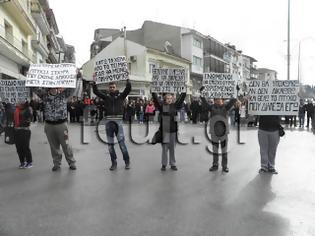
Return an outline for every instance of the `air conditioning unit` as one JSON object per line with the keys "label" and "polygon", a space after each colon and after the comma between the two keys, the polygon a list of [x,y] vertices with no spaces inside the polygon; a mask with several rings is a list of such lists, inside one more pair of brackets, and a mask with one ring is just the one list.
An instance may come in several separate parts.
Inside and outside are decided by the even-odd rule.
{"label": "air conditioning unit", "polygon": [[137,56],[130,56],[130,61],[132,62],[136,62],[137,60]]}

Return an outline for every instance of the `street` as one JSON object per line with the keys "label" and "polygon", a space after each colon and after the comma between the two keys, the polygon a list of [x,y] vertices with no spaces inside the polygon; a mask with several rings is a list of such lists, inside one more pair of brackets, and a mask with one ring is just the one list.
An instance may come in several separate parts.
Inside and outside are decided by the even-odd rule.
{"label": "street", "polygon": [[[0,138],[0,236],[97,236],[101,235],[134,236],[150,235],[154,236],[207,235],[219,236],[223,235],[258,236],[268,235],[283,236],[291,235],[306,236],[315,235],[314,221],[315,217],[315,157],[315,137],[312,132],[305,129],[287,128],[285,137],[281,138],[277,153],[276,164],[279,175],[257,174],[260,167],[260,156],[256,128],[242,128],[241,136],[242,146],[236,143],[237,134],[233,128],[229,137],[229,173],[223,174],[220,169],[215,173],[209,172],[213,157],[206,150],[206,146],[210,144],[204,137],[204,127],[200,125],[181,125],[180,132],[189,137],[199,135],[200,144],[176,145],[176,154],[178,171],[173,171],[168,168],[166,172],[161,172],[161,145],[139,144],[130,143],[127,127],[125,128],[127,144],[131,158],[131,170],[125,170],[119,147],[115,145],[118,158],[118,169],[113,172],[109,171],[110,159],[106,145],[97,140],[94,126],[87,126],[85,132],[89,144],[81,144],[81,125],[69,125],[70,141],[73,147],[78,169],[74,171],[70,171],[64,157],[60,172],[51,172],[52,160],[49,147],[42,124],[36,123],[31,126],[32,133],[31,146],[33,157],[33,169],[18,169],[19,162],[14,145],[4,145],[3,134]],[[136,140],[145,133],[144,126],[134,125]],[[104,132],[100,126],[101,136]]]}

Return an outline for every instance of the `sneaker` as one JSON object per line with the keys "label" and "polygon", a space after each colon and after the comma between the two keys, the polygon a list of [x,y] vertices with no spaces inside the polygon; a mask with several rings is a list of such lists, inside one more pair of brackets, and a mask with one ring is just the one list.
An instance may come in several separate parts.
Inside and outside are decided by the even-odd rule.
{"label": "sneaker", "polygon": [[178,170],[176,166],[171,166],[171,169],[175,171],[177,171]]}
{"label": "sneaker", "polygon": [[22,162],[19,166],[19,169],[25,169],[25,163],[22,164]]}
{"label": "sneaker", "polygon": [[127,170],[131,169],[130,168],[130,163],[126,163],[125,168]]}
{"label": "sneaker", "polygon": [[166,167],[167,166],[163,165],[162,164],[161,171],[166,171]]}
{"label": "sneaker", "polygon": [[70,170],[76,170],[77,169],[75,164],[71,164],[69,167]]}
{"label": "sneaker", "polygon": [[26,168],[32,168],[32,166],[33,168],[32,163],[28,163],[23,167]]}
{"label": "sneaker", "polygon": [[278,172],[273,168],[269,168],[268,171],[269,173],[274,174],[278,174]]}
{"label": "sneaker", "polygon": [[117,163],[115,162],[113,162],[112,165],[109,170],[112,171],[116,170],[117,168]]}
{"label": "sneaker", "polygon": [[213,165],[209,170],[210,172],[217,171],[218,170],[218,166],[217,165]]}
{"label": "sneaker", "polygon": [[263,173],[267,173],[269,171],[264,168],[260,168],[262,169],[259,169],[259,174]]}
{"label": "sneaker", "polygon": [[60,166],[53,166],[52,171],[54,172],[60,170]]}
{"label": "sneaker", "polygon": [[224,167],[223,166],[222,171],[228,173],[229,172],[229,168],[228,167]]}

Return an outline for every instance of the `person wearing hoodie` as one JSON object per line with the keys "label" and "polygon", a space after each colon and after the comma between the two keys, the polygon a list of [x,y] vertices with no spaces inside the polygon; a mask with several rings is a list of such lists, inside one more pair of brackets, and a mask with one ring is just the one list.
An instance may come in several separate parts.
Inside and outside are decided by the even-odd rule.
{"label": "person wearing hoodie", "polygon": [[112,164],[110,170],[112,171],[117,169],[117,158],[114,146],[114,135],[116,135],[123,157],[125,164],[125,168],[126,170],[130,169],[130,159],[128,151],[125,142],[123,127],[122,125],[124,112],[124,103],[127,96],[131,90],[131,84],[128,78],[126,82],[126,86],[123,92],[121,93],[117,90],[117,86],[114,82],[110,82],[108,85],[109,92],[104,93],[104,92],[99,91],[95,82],[93,84],[93,91],[96,96],[103,99],[105,109],[106,109],[105,121],[105,125],[108,147],[111,159]]}
{"label": "person wearing hoodie", "polygon": [[27,168],[31,168],[33,160],[32,159],[32,153],[30,148],[30,144],[31,134],[30,125],[32,121],[33,116],[32,109],[29,104],[28,102],[24,102],[17,105],[14,113],[14,130],[15,128],[14,136],[15,144],[17,152],[20,162],[19,168],[22,169]]}
{"label": "person wearing hoodie", "polygon": [[159,119],[160,125],[159,129],[162,135],[162,166],[161,171],[165,171],[167,166],[168,158],[168,151],[169,153],[169,162],[172,170],[176,171],[177,169],[175,157],[175,148],[176,140],[178,129],[178,125],[176,120],[177,118],[177,112],[180,110],[185,99],[186,93],[181,93],[175,103],[174,98],[172,94],[164,94],[163,99],[163,103],[160,103],[156,93],[152,93],[152,97],[156,108],[160,111],[160,115]]}
{"label": "person wearing hoodie", "polygon": [[[204,107],[207,107],[210,112],[210,131],[211,141],[213,148],[213,161],[212,166],[208,171],[217,171],[219,164],[218,165],[219,157],[219,145],[221,146],[222,154],[222,159],[221,163],[223,172],[229,172],[228,163],[227,149],[228,143],[229,126],[228,119],[228,113],[230,109],[234,106],[239,107],[241,102],[234,98],[230,99],[228,103],[224,104],[223,99],[219,98],[215,98],[213,104],[208,103],[205,98],[201,95],[201,100]],[[200,87],[200,92],[201,94],[205,87]]]}

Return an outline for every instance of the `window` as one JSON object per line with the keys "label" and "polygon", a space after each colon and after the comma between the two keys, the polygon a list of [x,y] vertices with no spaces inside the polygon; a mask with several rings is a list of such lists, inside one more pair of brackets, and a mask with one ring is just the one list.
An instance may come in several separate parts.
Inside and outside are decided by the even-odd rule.
{"label": "window", "polygon": [[196,65],[202,67],[202,59],[198,57],[194,56],[193,57],[193,65]]}
{"label": "window", "polygon": [[8,41],[12,44],[13,44],[13,28],[9,23],[5,21],[4,23],[5,25],[5,36]]}
{"label": "window", "polygon": [[193,38],[193,44],[195,47],[202,48],[202,44],[200,40],[195,38]]}
{"label": "window", "polygon": [[149,66],[149,73],[152,73],[152,70],[156,68],[156,64],[150,63]]}
{"label": "window", "polygon": [[23,55],[24,53],[27,57],[28,55],[28,47],[27,43],[23,40],[22,41],[22,49]]}

